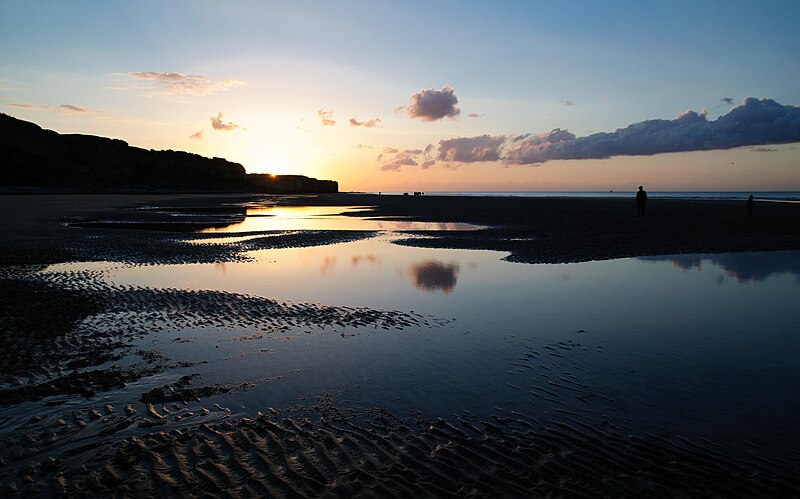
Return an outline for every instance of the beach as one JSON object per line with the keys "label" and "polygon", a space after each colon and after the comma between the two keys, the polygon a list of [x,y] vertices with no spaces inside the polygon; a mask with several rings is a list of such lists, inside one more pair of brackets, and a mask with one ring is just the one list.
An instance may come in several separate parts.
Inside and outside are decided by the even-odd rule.
{"label": "beach", "polygon": [[[790,422],[800,415],[794,352],[800,348],[790,332],[800,321],[790,304],[797,296],[800,204],[758,201],[751,218],[742,201],[650,199],[645,218],[637,218],[634,199],[384,196],[365,194],[293,195],[28,195],[0,195],[2,370],[0,374],[0,431],[4,440],[0,489],[4,495],[241,496],[563,497],[794,496],[800,493],[798,442]],[[321,209],[296,218],[321,220],[314,230],[270,229],[275,207]]]}

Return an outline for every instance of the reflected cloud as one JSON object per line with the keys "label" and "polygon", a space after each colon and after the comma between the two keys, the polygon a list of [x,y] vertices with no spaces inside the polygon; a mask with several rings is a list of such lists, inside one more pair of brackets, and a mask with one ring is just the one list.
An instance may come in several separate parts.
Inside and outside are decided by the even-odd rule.
{"label": "reflected cloud", "polygon": [[673,267],[685,271],[691,271],[702,272],[704,263],[721,267],[727,275],[734,277],[738,283],[750,281],[760,282],[772,275],[781,274],[791,274],[796,278],[800,279],[800,252],[794,251],[780,251],[778,252],[766,252],[715,254],[680,255],[640,257],[639,260],[658,262],[670,262]]}
{"label": "reflected cloud", "polygon": [[382,258],[372,254],[366,255],[357,255],[352,257],[351,260],[352,266],[357,266],[363,262],[374,265],[379,265]]}
{"label": "reflected cloud", "polygon": [[320,272],[324,275],[332,272],[335,268],[337,258],[334,256],[329,256],[324,258],[323,262],[320,268]]}
{"label": "reflected cloud", "polygon": [[446,263],[434,260],[427,260],[420,262],[411,264],[410,269],[414,284],[418,288],[426,291],[433,292],[440,290],[445,294],[450,294],[454,288],[457,282],[457,276],[459,272],[459,265],[455,263]]}

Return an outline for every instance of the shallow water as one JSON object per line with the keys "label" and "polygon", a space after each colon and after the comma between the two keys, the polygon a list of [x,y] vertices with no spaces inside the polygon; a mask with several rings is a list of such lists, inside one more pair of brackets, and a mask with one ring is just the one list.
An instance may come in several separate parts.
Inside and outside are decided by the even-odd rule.
{"label": "shallow water", "polygon": [[350,206],[342,207],[286,206],[253,206],[247,208],[246,217],[243,221],[220,227],[204,229],[200,233],[218,233],[289,230],[368,230],[391,231],[452,230],[477,230],[479,226],[464,223],[446,222],[422,222],[406,220],[380,220],[375,218],[347,216],[342,214],[366,211],[367,207]]}
{"label": "shallow water", "polygon": [[283,407],[322,392],[335,392],[356,405],[384,407],[400,415],[416,410],[433,417],[461,413],[488,414],[497,407],[517,411],[546,422],[573,416],[595,422],[611,421],[622,429],[712,439],[734,451],[753,444],[791,455],[800,443],[794,424],[800,419],[800,310],[796,307],[800,291],[800,251],[714,255],[684,255],[565,264],[530,265],[502,261],[503,252],[418,248],[392,244],[392,234],[375,238],[320,247],[263,250],[249,253],[250,262],[211,264],[137,266],[70,264],[51,266],[45,273],[103,269],[106,279],[118,285],[193,290],[218,290],[299,302],[411,312],[424,315],[429,324],[387,330],[373,326],[295,326],[263,334],[250,328],[166,329],[141,340],[172,359],[209,362],[141,380],[121,400],[189,373],[199,373],[204,384],[255,385],[209,398],[240,414],[253,415],[267,406]]}

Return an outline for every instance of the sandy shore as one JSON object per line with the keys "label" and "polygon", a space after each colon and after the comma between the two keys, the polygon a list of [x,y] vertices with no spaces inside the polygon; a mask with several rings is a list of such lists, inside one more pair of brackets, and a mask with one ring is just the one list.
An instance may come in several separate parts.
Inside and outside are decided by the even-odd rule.
{"label": "sandy shore", "polygon": [[[0,405],[9,416],[0,421],[4,444],[0,454],[0,494],[8,496],[52,495],[91,496],[190,496],[230,494],[236,496],[524,497],[553,495],[571,497],[796,496],[800,490],[796,464],[756,447],[733,457],[714,442],[695,442],[668,435],[634,434],[608,420],[601,424],[587,422],[546,388],[522,396],[552,402],[564,423],[544,425],[534,418],[496,408],[493,418],[471,416],[434,420],[402,420],[377,408],[345,408],[323,394],[299,407],[268,407],[256,418],[231,418],[232,409],[205,402],[216,394],[249,390],[249,385],[201,384],[190,374],[138,392],[136,404],[107,403],[104,397],[171,370],[191,369],[191,362],[171,360],[156,349],[148,349],[146,338],[167,331],[213,331],[247,341],[264,336],[342,334],[357,328],[394,332],[407,328],[435,329],[445,320],[402,311],[327,306],[221,292],[113,286],[95,271],[39,273],[46,264],[69,261],[110,261],[125,265],[226,262],[240,260],[247,250],[336,243],[375,235],[368,231],[280,231],[230,243],[190,244],[218,236],[193,233],[196,228],[242,220],[245,204],[264,197],[209,195],[12,195],[0,197]],[[636,219],[633,201],[588,199],[535,199],[329,195],[269,197],[267,202],[286,205],[375,206],[375,217],[484,224],[484,230],[434,233],[404,240],[402,244],[509,251],[512,261],[565,262],[630,256],[763,250],[800,249],[800,205],[760,202],[749,219],[743,202],[651,200],[646,219]],[[557,373],[571,346],[554,345],[550,366],[535,352],[525,352],[514,364],[516,369]],[[576,380],[555,378],[552,387],[578,397],[589,396]],[[183,215],[176,220],[167,209],[134,209],[141,206],[170,207]]]}

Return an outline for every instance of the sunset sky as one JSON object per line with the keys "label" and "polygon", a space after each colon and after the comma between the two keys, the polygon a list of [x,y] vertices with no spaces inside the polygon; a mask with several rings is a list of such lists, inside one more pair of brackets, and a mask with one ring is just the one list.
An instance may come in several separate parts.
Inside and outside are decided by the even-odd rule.
{"label": "sunset sky", "polygon": [[2,0],[0,4],[0,111],[62,133],[83,133],[118,138],[143,148],[184,150],[243,163],[248,172],[293,173],[339,181],[341,191],[631,190],[642,183],[650,190],[800,190],[800,1],[717,1],[413,2],[265,2],[30,1]]}

